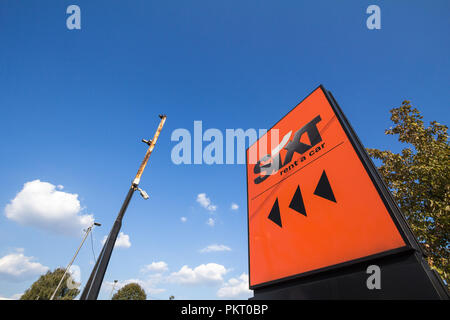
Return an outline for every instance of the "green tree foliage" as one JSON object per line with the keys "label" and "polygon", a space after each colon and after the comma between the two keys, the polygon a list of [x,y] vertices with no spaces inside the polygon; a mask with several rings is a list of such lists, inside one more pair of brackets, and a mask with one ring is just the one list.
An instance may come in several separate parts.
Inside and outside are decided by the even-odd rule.
{"label": "green tree foliage", "polygon": [[448,141],[447,126],[432,121],[429,126],[425,127],[420,113],[416,108],[412,108],[409,101],[404,101],[400,107],[391,110],[391,120],[395,125],[384,132],[389,135],[397,135],[400,142],[410,145],[398,153],[373,149],[367,149],[370,156],[381,161],[382,165],[378,168],[393,195],[428,257],[428,262],[430,266],[438,271],[441,276],[448,284],[450,283],[449,252],[450,208],[450,149]]}
{"label": "green tree foliage", "polygon": [[[53,272],[49,271],[32,284],[30,288],[26,290],[20,299],[23,300],[49,300],[57,286],[63,275],[65,270],[61,268],[57,268]],[[67,286],[67,282],[68,281],[64,280],[54,298],[54,300],[73,300],[79,293],[79,289],[69,289]],[[65,280],[69,276],[66,273]]]}
{"label": "green tree foliage", "polygon": [[147,296],[144,290],[139,284],[135,283],[130,283],[121,288],[118,292],[113,295],[112,300],[146,300]]}

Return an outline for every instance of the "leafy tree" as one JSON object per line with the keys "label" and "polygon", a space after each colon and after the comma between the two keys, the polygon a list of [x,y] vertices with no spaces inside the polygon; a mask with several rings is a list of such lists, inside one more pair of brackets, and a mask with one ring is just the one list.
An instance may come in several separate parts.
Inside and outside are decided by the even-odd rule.
{"label": "leafy tree", "polygon": [[[53,272],[49,271],[32,284],[30,288],[26,290],[24,294],[19,298],[22,300],[49,300],[51,297],[59,282],[63,276],[65,270],[61,268],[56,268]],[[67,281],[63,281],[54,298],[54,300],[73,300],[79,293],[79,289],[69,289],[67,285]],[[66,274],[65,278],[67,279],[68,275]]]}
{"label": "leafy tree", "polygon": [[146,300],[147,296],[144,290],[139,284],[135,283],[130,283],[121,288],[118,292],[113,295],[112,300]]}
{"label": "leafy tree", "polygon": [[398,204],[427,255],[428,264],[437,271],[448,285],[450,281],[449,253],[450,211],[450,149],[448,141],[447,127],[433,120],[429,126],[425,127],[420,113],[416,108],[412,108],[409,101],[404,101],[400,107],[391,110],[391,119],[395,126],[384,132],[389,135],[397,135],[400,142],[410,145],[398,153],[373,149],[367,149],[370,156],[381,161],[382,165],[378,168]]}

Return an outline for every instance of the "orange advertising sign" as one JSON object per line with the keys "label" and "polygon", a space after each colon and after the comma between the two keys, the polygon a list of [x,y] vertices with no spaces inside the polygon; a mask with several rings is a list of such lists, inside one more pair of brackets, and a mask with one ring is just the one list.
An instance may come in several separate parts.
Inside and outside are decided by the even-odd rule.
{"label": "orange advertising sign", "polygon": [[321,85],[283,118],[254,144],[247,149],[248,226],[249,242],[250,287],[256,286],[314,271],[406,246],[405,241],[390,212],[360,157],[348,132],[344,127],[342,118]]}

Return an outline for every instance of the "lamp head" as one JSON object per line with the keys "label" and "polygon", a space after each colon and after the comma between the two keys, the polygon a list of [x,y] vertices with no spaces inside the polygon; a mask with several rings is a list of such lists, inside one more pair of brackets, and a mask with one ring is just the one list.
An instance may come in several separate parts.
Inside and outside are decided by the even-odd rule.
{"label": "lamp head", "polygon": [[136,189],[140,192],[140,194],[143,198],[144,199],[146,200],[149,199],[149,196],[146,192],[146,191],[140,188]]}

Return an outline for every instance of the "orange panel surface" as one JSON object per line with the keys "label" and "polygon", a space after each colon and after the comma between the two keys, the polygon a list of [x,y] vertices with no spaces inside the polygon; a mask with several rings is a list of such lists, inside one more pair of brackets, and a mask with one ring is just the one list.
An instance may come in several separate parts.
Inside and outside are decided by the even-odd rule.
{"label": "orange panel surface", "polygon": [[[404,241],[324,93],[320,86],[246,151],[249,163],[252,153],[257,155],[257,160],[261,160],[264,154],[270,154],[283,138],[281,151],[265,159],[258,164],[247,163],[250,280],[250,286],[253,286],[315,270],[405,246]],[[271,171],[268,165],[281,163],[280,168],[267,175]],[[277,129],[279,138],[272,147],[271,140]],[[261,151],[260,157],[258,148],[264,149],[263,144],[268,152]]]}

